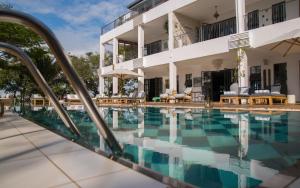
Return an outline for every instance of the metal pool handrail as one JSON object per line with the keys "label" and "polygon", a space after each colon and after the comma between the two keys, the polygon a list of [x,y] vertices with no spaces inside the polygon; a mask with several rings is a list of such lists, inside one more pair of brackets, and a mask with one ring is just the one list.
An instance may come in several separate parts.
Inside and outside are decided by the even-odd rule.
{"label": "metal pool handrail", "polygon": [[57,98],[36,66],[32,61],[30,57],[21,49],[10,44],[0,42],[0,51],[3,51],[15,56],[19,58],[22,62],[28,69],[40,88],[41,88],[45,95],[48,96],[56,111],[66,126],[71,129],[74,133],[80,136],[80,133],[76,126],[64,109],[59,102]]}
{"label": "metal pool handrail", "polygon": [[6,22],[17,23],[22,25],[28,27],[38,34],[45,40],[55,57],[62,70],[65,74],[69,82],[83,103],[89,115],[94,122],[108,145],[111,149],[113,154],[118,156],[122,153],[122,149],[114,136],[100,115],[85,86],[73,68],[68,57],[64,52],[63,48],[58,40],[52,31],[44,24],[35,18],[30,15],[17,11],[5,9],[0,9],[0,21]]}

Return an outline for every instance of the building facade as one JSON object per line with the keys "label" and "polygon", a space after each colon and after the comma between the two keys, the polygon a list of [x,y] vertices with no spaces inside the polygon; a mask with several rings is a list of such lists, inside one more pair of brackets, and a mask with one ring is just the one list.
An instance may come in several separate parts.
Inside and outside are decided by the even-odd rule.
{"label": "building facade", "polygon": [[[100,51],[101,65],[99,71],[100,75],[117,68],[133,70],[145,76],[138,78],[140,91],[145,91],[148,101],[169,89],[181,94],[186,87],[193,87],[193,92],[208,94],[213,101],[218,101],[220,96],[224,91],[229,90],[230,85],[238,80],[241,87],[249,87],[251,93],[258,89],[268,89],[273,85],[281,84],[281,93],[294,96],[300,102],[300,20],[299,16],[300,12],[299,0],[183,0],[136,0],[128,6],[129,12],[103,27],[101,32],[100,43]],[[100,94],[106,91],[105,79],[100,76]],[[118,78],[113,78],[112,93],[118,93]]]}

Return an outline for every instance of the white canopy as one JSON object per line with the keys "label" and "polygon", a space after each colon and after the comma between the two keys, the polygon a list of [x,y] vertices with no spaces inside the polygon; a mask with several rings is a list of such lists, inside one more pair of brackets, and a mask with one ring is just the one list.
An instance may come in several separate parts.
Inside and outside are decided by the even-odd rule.
{"label": "white canopy", "polygon": [[143,76],[133,71],[125,69],[116,69],[101,75],[103,77],[117,77],[123,79],[132,78],[141,77]]}

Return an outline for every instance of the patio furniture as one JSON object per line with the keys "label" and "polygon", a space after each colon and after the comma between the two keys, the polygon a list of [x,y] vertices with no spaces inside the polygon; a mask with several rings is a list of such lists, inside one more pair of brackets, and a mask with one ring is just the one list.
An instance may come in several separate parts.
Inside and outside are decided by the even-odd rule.
{"label": "patio furniture", "polygon": [[39,94],[33,94],[30,99],[32,107],[33,106],[45,106],[45,98]]}
{"label": "patio furniture", "polygon": [[96,96],[97,99],[97,103],[98,105],[107,103],[111,103],[112,102],[111,98],[110,98],[104,94],[100,94]]}
{"label": "patio furniture", "polygon": [[126,103],[127,105],[128,101],[128,96],[119,94],[118,95],[114,95],[111,97],[112,103],[121,104],[122,104]]}
{"label": "patio furniture", "polygon": [[255,93],[250,96],[250,105],[259,104],[264,104],[273,105],[274,101],[279,101],[281,105],[282,104],[287,104],[287,99],[286,95],[280,93],[281,86],[277,85],[273,85],[271,88],[271,92],[270,90],[255,90]]}
{"label": "patio furniture", "polygon": [[249,88],[247,87],[241,87],[240,89],[237,83],[233,83],[230,87],[230,91],[224,91],[224,94],[220,96],[220,104],[223,105],[224,103],[233,104],[242,104],[242,101],[245,100],[246,100],[246,104],[249,98]]}
{"label": "patio furniture", "polygon": [[160,97],[153,97],[152,100],[154,102],[160,102],[161,98],[160,100]]}
{"label": "patio furniture", "polygon": [[73,94],[67,94],[66,99],[66,104],[69,105],[80,105],[81,103],[81,101],[79,97],[77,96],[79,95]]}
{"label": "patio furniture", "polygon": [[176,101],[181,102],[179,101],[186,102],[191,102],[192,100],[192,87],[189,87],[185,89],[184,92],[185,93],[179,94],[175,94],[175,97]]}
{"label": "patio furniture", "polygon": [[170,96],[172,96],[172,91],[170,89],[166,89],[166,92],[165,93],[160,95],[160,101],[163,102],[169,102]]}
{"label": "patio furniture", "polygon": [[135,90],[134,92],[130,93],[127,99],[127,103],[134,103],[136,100],[138,94]]}
{"label": "patio furniture", "polygon": [[139,92],[137,96],[135,101],[137,102],[135,103],[140,103],[140,104],[145,102],[145,92],[143,91],[141,92]]}

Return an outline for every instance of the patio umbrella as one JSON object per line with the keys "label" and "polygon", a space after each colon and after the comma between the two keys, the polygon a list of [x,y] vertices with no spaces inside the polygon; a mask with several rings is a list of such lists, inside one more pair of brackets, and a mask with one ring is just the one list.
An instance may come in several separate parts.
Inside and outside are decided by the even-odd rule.
{"label": "patio umbrella", "polygon": [[[130,70],[124,69],[115,69],[111,71],[101,75],[103,76],[101,77],[116,77],[120,79],[121,81],[122,84],[124,80],[127,79],[140,77],[144,76]],[[124,85],[125,84],[123,84],[122,89]],[[123,93],[122,90],[121,93]],[[120,95],[120,90],[119,93]]]}
{"label": "patio umbrella", "polygon": [[274,51],[276,51],[282,54],[283,52],[283,55],[281,56],[285,57],[289,54],[294,53],[299,53],[300,51],[300,38],[298,37],[299,38],[294,38],[286,40],[284,40],[278,43],[269,50]]}
{"label": "patio umbrella", "polygon": [[121,79],[125,79],[134,78],[141,77],[143,76],[139,74],[130,70],[124,69],[117,69],[113,70],[104,74],[102,74],[102,77],[116,77]]}

